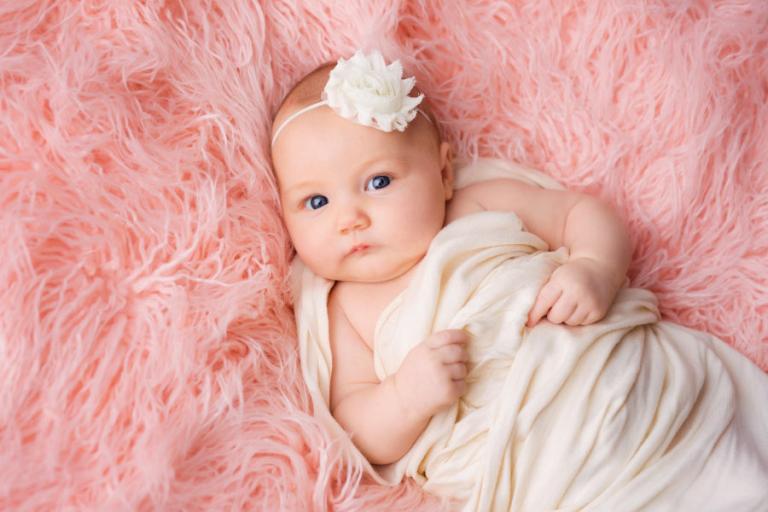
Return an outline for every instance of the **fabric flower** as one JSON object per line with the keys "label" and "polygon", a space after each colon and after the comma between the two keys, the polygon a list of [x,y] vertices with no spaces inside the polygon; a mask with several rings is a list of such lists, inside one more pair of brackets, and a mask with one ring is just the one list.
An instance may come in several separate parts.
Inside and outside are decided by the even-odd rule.
{"label": "fabric flower", "polygon": [[408,96],[415,84],[415,77],[402,78],[403,69],[399,60],[387,65],[381,53],[376,51],[367,56],[358,50],[350,60],[340,59],[331,72],[323,92],[323,97],[330,107],[344,118],[388,132],[393,130],[404,131],[409,123],[417,115],[417,107],[423,99],[423,94],[413,97]]}

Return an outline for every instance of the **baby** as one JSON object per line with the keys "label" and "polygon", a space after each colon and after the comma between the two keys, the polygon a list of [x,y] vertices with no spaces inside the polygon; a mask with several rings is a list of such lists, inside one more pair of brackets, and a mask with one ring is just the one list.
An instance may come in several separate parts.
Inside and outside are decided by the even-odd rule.
{"label": "baby", "polygon": [[[380,313],[406,286],[439,230],[455,219],[483,210],[515,211],[529,231],[541,237],[551,248],[568,247],[570,256],[542,288],[528,318],[531,327],[545,316],[551,322],[579,326],[602,319],[624,281],[631,251],[624,226],[608,205],[590,196],[574,192],[544,189],[510,179],[489,180],[454,191],[451,146],[441,139],[433,116],[417,107],[423,96],[408,97],[414,80],[402,80],[398,62],[387,67],[379,53],[366,57],[358,53],[348,62],[324,65],[303,78],[285,98],[273,122],[272,158],[280,192],[283,217],[299,259],[316,274],[336,282],[327,301],[332,354],[331,409],[336,420],[351,434],[357,446],[373,464],[389,464],[403,456],[436,412],[456,401],[465,390],[467,333],[457,330],[435,332],[412,350],[397,373],[381,382],[375,376],[372,357],[373,331]],[[401,126],[389,130],[345,118],[327,104],[316,105],[327,83],[329,91],[339,83],[343,102],[359,101],[374,108],[385,102],[408,103]]]}
{"label": "baby", "polygon": [[317,416],[337,436],[351,463],[360,464],[381,482],[397,483],[405,476],[414,477],[428,491],[453,499],[467,510],[768,510],[768,440],[765,436],[768,378],[745,357],[710,335],[660,320],[653,293],[624,286],[631,248],[623,225],[608,205],[588,195],[558,189],[543,177],[527,179],[524,171],[510,168],[492,176],[478,166],[455,172],[450,145],[441,139],[437,124],[397,62],[387,65],[379,53],[356,56],[318,68],[300,81],[283,101],[272,126],[272,155],[284,220],[298,256],[293,271],[301,367]]}

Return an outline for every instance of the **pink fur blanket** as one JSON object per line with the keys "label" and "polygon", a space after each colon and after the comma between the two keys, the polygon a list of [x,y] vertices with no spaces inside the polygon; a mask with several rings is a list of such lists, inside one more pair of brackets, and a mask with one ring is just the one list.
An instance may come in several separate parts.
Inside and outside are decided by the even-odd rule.
{"label": "pink fur blanket", "polygon": [[437,502],[409,481],[394,489],[375,485],[341,462],[328,436],[311,415],[300,374],[286,276],[291,252],[277,209],[268,156],[269,120],[283,94],[307,70],[358,48],[380,48],[389,58],[400,58],[430,98],[459,156],[502,156],[545,171],[569,187],[599,195],[614,204],[625,219],[635,246],[630,275],[633,285],[656,291],[665,317],[720,336],[765,369],[768,365],[768,4],[763,0],[590,2],[389,0],[229,2],[224,0],[51,2],[18,0],[0,8],[0,510],[390,510],[433,510]]}

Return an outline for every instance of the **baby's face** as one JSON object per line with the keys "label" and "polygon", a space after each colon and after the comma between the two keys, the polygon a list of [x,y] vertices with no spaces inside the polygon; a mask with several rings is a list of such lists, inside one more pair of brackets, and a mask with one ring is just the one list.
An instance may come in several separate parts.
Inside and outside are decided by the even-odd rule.
{"label": "baby's face", "polygon": [[438,145],[426,120],[419,114],[404,132],[385,132],[356,124],[339,116],[324,106],[302,115],[287,126],[273,147],[273,161],[279,184],[282,211],[287,228],[299,258],[317,275],[336,281],[383,282],[400,276],[413,267],[425,254],[431,241],[443,226],[446,202],[452,195],[452,171],[448,143]]}

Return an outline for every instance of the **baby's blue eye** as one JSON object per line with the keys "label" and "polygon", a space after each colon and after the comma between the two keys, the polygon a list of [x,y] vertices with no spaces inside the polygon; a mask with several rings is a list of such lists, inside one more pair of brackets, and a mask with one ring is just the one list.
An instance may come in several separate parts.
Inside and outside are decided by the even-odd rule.
{"label": "baby's blue eye", "polygon": [[328,199],[322,195],[314,195],[310,197],[304,202],[306,207],[312,210],[316,210],[322,207],[328,203]]}
{"label": "baby's blue eye", "polygon": [[389,177],[382,175],[378,175],[370,179],[366,185],[366,190],[375,190],[384,188],[388,186],[391,181]]}

